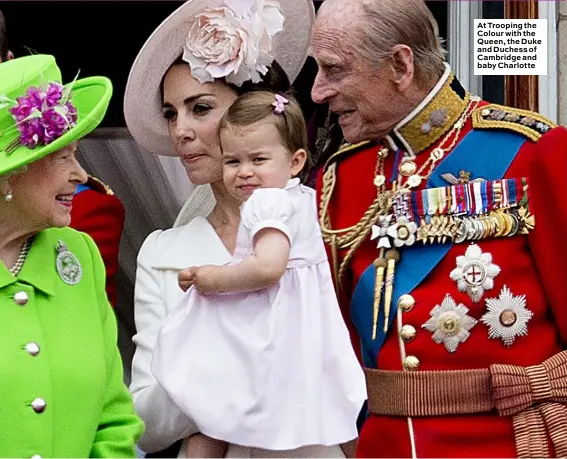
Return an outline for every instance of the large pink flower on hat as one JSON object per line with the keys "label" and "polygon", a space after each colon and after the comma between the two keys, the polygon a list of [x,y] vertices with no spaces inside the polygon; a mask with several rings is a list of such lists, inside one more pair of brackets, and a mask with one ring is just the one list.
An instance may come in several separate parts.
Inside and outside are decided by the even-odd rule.
{"label": "large pink flower on hat", "polygon": [[227,82],[240,86],[246,81],[259,82],[273,60],[272,49],[274,35],[283,29],[284,18],[276,1],[272,0],[224,0],[224,6],[206,10],[195,16],[186,39],[183,58],[190,66],[193,75],[200,83],[211,82],[215,79],[225,77]]}

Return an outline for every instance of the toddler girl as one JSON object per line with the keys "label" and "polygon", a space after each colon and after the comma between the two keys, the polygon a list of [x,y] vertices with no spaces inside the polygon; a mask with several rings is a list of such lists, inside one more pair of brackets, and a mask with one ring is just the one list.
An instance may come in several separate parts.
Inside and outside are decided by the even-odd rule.
{"label": "toddler girl", "polygon": [[188,289],[179,305],[168,318],[159,333],[152,370],[159,382],[187,416],[194,420],[201,434],[189,439],[187,454],[191,457],[223,457],[226,442],[274,451],[290,450],[309,445],[334,445],[346,443],[357,437],[356,420],[366,396],[364,375],[355,355],[337,302],[318,222],[314,190],[300,184],[298,176],[306,161],[306,126],[299,104],[292,98],[268,92],[251,92],[238,98],[220,121],[219,132],[223,157],[223,180],[228,191],[243,202],[236,246],[231,263],[225,266],[192,267],[179,276],[181,286]]}

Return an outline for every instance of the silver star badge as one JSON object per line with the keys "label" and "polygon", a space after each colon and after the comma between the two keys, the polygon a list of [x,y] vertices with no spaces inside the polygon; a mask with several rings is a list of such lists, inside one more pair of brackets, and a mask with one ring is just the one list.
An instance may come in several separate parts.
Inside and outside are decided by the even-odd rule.
{"label": "silver star badge", "polygon": [[469,330],[476,325],[477,320],[467,315],[469,309],[461,304],[457,305],[453,298],[448,294],[440,305],[436,305],[430,313],[431,318],[421,327],[433,332],[432,339],[438,344],[443,343],[446,349],[451,353],[455,352],[459,344],[465,342],[470,336]]}
{"label": "silver star badge", "polygon": [[457,266],[450,274],[450,278],[457,282],[457,288],[459,292],[466,292],[474,303],[478,303],[484,294],[485,290],[491,290],[494,285],[494,279],[500,272],[500,267],[492,263],[492,255],[489,253],[483,253],[477,244],[471,244],[467,249],[464,256],[459,256],[456,258]]}
{"label": "silver star badge", "polygon": [[525,295],[518,296],[514,296],[507,286],[504,286],[500,293],[499,298],[492,298],[486,300],[488,312],[484,314],[480,320],[489,327],[489,337],[493,339],[501,338],[507,347],[512,345],[516,337],[528,335],[527,322],[532,318],[533,313],[526,308],[526,300]]}

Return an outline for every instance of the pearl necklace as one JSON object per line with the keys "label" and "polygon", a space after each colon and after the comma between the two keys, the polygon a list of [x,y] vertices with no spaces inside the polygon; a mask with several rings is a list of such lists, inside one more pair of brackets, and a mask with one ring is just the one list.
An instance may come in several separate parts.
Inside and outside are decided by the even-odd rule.
{"label": "pearl necklace", "polygon": [[9,271],[13,276],[17,276],[22,268],[30,249],[31,245],[31,238],[26,241],[22,247],[18,257],[16,261],[12,267]]}

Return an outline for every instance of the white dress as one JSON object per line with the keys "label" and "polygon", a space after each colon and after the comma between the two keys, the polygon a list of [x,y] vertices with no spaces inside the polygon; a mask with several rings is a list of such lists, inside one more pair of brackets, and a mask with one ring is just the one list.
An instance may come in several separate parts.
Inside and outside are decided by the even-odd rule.
{"label": "white dress", "polygon": [[194,288],[189,289],[167,319],[159,332],[152,365],[154,375],[180,409],[195,422],[200,432],[233,444],[273,450],[287,450],[310,445],[335,445],[357,438],[356,420],[366,396],[365,378],[351,345],[348,333],[340,312],[317,219],[314,191],[299,184],[298,179],[291,179],[284,189],[258,189],[243,206],[236,247],[231,263],[237,263],[253,252],[252,239],[263,228],[277,228],[287,235],[291,243],[290,259],[285,274],[275,286],[252,292],[201,296]]}

